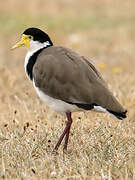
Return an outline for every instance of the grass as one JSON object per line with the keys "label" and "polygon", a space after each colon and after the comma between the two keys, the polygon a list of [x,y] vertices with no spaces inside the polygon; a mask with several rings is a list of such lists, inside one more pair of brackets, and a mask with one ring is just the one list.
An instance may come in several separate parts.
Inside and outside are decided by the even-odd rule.
{"label": "grass", "polygon": [[[116,2],[103,0],[98,3],[92,0],[88,1],[60,1],[56,0],[55,2],[38,1],[34,3],[28,2],[26,7],[26,1],[20,2],[16,1],[10,2],[5,1],[1,3],[0,24],[0,39],[1,44],[0,53],[0,87],[1,91],[0,96],[0,179],[37,179],[78,180],[82,179],[91,180],[114,180],[118,179],[127,180],[135,180],[135,98],[134,45],[135,34],[134,29],[135,25],[134,20],[135,19],[134,12],[135,3],[131,1],[124,2],[120,0]],[[106,114],[95,113],[90,111],[73,113],[73,123],[70,136],[68,152],[63,154],[61,145],[57,156],[52,155],[51,152],[65,126],[65,117],[57,113],[50,109],[40,101],[35,92],[32,85],[26,77],[23,66],[26,50],[10,51],[10,47],[18,41],[22,32],[28,26],[36,26],[46,30],[51,36],[55,43],[69,47],[84,55],[93,59],[95,64],[102,74],[105,80],[109,83],[109,87],[122,104],[122,105],[128,109],[128,117],[124,121],[120,121]]]}

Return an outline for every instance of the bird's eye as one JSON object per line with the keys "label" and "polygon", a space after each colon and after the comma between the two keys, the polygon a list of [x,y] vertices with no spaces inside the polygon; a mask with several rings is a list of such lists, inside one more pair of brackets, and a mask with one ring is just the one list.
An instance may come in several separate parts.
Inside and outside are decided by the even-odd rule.
{"label": "bird's eye", "polygon": [[29,39],[32,39],[32,36],[29,36]]}

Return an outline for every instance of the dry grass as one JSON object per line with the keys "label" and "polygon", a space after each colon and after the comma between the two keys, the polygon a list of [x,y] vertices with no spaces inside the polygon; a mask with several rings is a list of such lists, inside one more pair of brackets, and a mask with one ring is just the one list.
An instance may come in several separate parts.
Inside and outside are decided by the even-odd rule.
{"label": "dry grass", "polygon": [[[118,1],[110,0],[101,0],[100,2],[93,0],[77,0],[73,1],[69,0],[44,1],[46,0],[28,1],[11,1],[1,1],[0,14],[0,45],[0,53],[0,111],[0,179],[54,179],[73,180],[77,179],[96,180],[106,179],[111,180],[131,180],[135,179],[135,87],[135,73],[134,69],[135,65],[134,57],[135,23],[135,17],[134,12],[135,6],[135,2],[119,0]],[[104,77],[109,84],[115,95],[128,110],[128,118],[123,121],[118,120],[105,114],[101,114],[92,112],[81,112],[73,114],[73,122],[70,139],[68,153],[63,156],[62,145],[59,150],[59,155],[55,156],[51,155],[52,150],[65,125],[65,118],[49,109],[41,102],[34,91],[32,85],[26,78],[23,67],[25,50],[21,50],[11,52],[10,47],[19,39],[21,31],[30,26],[36,26],[41,28],[47,30],[56,44],[62,44],[75,50],[93,59],[99,68]]]}

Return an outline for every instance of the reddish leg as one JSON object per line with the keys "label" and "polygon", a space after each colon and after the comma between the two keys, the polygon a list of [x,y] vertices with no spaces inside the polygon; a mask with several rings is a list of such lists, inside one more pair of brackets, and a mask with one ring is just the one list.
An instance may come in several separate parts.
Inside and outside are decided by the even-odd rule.
{"label": "reddish leg", "polygon": [[66,114],[68,120],[65,128],[57,143],[53,151],[54,152],[56,152],[58,149],[65,135],[66,135],[65,139],[64,150],[68,149],[67,148],[68,141],[69,137],[70,128],[72,123],[71,112],[67,113]]}
{"label": "reddish leg", "polygon": [[68,118],[67,125],[68,123],[68,128],[65,139],[64,148],[63,149],[64,151],[68,149],[67,148],[69,137],[70,130],[72,122],[71,113],[67,113],[66,116],[67,114],[67,120]]}

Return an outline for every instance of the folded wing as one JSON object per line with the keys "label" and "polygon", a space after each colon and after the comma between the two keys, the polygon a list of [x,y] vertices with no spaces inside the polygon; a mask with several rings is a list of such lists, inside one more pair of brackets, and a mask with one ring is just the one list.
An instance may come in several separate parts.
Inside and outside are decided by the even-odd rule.
{"label": "folded wing", "polygon": [[116,99],[109,90],[105,82],[100,74],[89,60],[85,57],[80,55],[69,49],[62,47],[52,46],[42,51],[38,57],[33,69],[34,79],[36,87],[40,88],[43,92],[52,97],[67,102],[71,104],[75,104],[85,109],[92,109],[93,106],[100,106],[106,109],[113,114],[113,112],[121,114],[125,111],[118,101]]}

